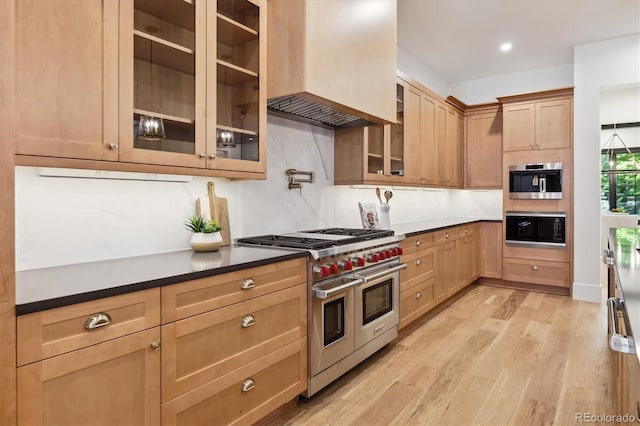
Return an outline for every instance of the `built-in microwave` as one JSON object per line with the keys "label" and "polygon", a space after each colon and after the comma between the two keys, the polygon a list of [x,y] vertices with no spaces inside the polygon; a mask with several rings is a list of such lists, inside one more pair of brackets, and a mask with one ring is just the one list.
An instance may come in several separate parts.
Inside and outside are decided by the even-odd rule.
{"label": "built-in microwave", "polygon": [[511,245],[521,245],[537,247],[547,247],[562,248],[566,247],[566,234],[565,230],[566,214],[563,212],[536,212],[506,211],[506,244]]}
{"label": "built-in microwave", "polygon": [[553,163],[540,163],[511,165],[509,168],[509,197],[512,199],[562,199],[562,162],[555,162]]}

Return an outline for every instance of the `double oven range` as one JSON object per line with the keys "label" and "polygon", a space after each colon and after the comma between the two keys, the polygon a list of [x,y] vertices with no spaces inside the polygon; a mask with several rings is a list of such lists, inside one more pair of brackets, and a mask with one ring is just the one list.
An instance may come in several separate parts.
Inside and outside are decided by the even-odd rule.
{"label": "double oven range", "polygon": [[276,235],[267,235],[237,239],[238,244],[271,246],[305,250],[309,253],[308,272],[309,291],[308,304],[308,389],[303,395],[309,397],[386,345],[397,336],[397,327],[399,320],[399,271],[407,267],[400,260],[402,249],[399,243],[404,237],[395,235],[390,230],[373,230],[333,228]]}

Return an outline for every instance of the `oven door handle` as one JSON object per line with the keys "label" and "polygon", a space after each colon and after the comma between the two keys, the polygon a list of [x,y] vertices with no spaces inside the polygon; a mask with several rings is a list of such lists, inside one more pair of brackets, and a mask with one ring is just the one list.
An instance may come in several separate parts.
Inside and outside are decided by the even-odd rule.
{"label": "oven door handle", "polygon": [[[624,305],[620,299],[614,298],[612,297],[607,300],[609,327],[609,346],[614,351],[627,354],[636,354],[635,343],[633,337],[621,334],[618,325],[618,312],[622,310]],[[626,323],[625,313],[622,311],[623,317]]]}
{"label": "oven door handle", "polygon": [[377,279],[405,269],[407,268],[407,264],[404,263],[384,270],[379,272],[368,275],[361,275],[355,274],[356,277],[363,279],[365,284],[369,282]]}
{"label": "oven door handle", "polygon": [[359,277],[356,279],[348,282],[326,290],[313,287],[313,293],[314,297],[321,299],[325,299],[333,295],[342,291],[350,288],[364,283],[366,281],[362,278]]}

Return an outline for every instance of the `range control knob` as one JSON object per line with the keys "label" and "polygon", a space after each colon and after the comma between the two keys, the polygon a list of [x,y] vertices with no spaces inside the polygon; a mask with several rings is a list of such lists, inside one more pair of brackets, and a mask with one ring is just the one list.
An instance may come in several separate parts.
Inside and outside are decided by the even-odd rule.
{"label": "range control knob", "polygon": [[361,267],[365,266],[365,259],[361,257],[356,257],[352,259],[352,266],[357,267]]}
{"label": "range control knob", "polygon": [[387,258],[387,254],[386,251],[380,251],[378,254],[380,260],[385,260]]}
{"label": "range control knob", "polygon": [[393,251],[391,250],[387,250],[386,253],[386,257],[389,258],[393,256],[394,256]]}
{"label": "range control knob", "polygon": [[390,251],[392,252],[392,256],[398,256],[399,254],[398,248],[394,248]]}
{"label": "range control knob", "polygon": [[398,247],[397,249],[398,251],[398,255],[402,255],[403,253],[403,249],[402,247]]}
{"label": "range control knob", "polygon": [[342,260],[338,262],[338,265],[341,270],[349,271],[350,270],[353,268],[353,262],[350,260]]}
{"label": "range control knob", "polygon": [[337,274],[339,271],[338,265],[337,263],[333,263],[329,265],[329,270],[330,274]]}
{"label": "range control knob", "polygon": [[367,262],[374,263],[378,262],[379,260],[379,255],[376,253],[372,253],[374,254],[368,254],[366,257]]}
{"label": "range control knob", "polygon": [[328,266],[322,265],[324,266],[314,266],[313,270],[315,275],[321,277],[328,277],[330,274],[330,269]]}

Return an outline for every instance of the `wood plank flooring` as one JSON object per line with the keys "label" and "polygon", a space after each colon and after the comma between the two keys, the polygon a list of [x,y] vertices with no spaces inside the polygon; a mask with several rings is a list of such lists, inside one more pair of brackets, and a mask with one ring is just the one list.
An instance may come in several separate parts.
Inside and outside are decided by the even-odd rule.
{"label": "wood plank flooring", "polygon": [[474,285],[464,291],[442,307],[403,330],[394,342],[310,399],[298,402],[296,406],[270,422],[275,425],[575,425],[576,413],[615,414],[615,387],[612,355],[607,346],[605,305],[575,301],[568,297],[479,285]]}

